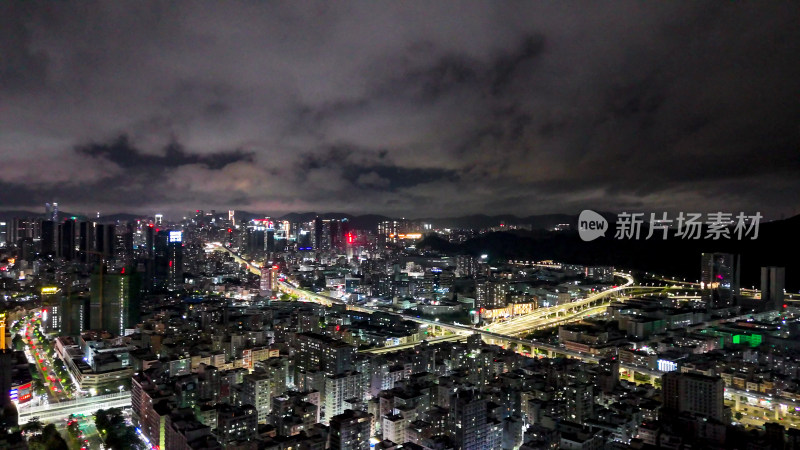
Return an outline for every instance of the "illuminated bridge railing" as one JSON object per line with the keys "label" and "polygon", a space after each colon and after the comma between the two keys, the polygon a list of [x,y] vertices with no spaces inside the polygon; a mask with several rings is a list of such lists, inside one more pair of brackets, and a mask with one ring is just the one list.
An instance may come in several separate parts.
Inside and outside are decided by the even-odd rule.
{"label": "illuminated bridge railing", "polygon": [[126,392],[116,393],[99,396],[88,397],[26,408],[21,408],[18,412],[20,426],[34,418],[38,418],[42,423],[49,423],[65,419],[72,414],[90,414],[95,412],[100,409],[119,408],[126,408],[131,406],[131,399],[130,392]]}

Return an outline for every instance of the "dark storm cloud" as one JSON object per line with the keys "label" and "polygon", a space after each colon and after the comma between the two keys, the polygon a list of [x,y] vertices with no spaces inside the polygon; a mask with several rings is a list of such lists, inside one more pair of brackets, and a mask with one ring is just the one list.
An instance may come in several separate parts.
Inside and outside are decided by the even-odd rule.
{"label": "dark storm cloud", "polygon": [[800,28],[795,25],[800,8],[797,3],[639,2],[592,3],[386,2],[181,3],[92,1],[88,2],[4,2],[0,4],[0,208],[32,207],[54,199],[72,210],[178,212],[198,207],[233,208],[279,212],[294,210],[336,210],[414,216],[496,213],[573,212],[582,208],[664,210],[760,210],[772,215],[800,213],[796,192],[800,187]]}
{"label": "dark storm cloud", "polygon": [[95,143],[75,148],[77,152],[95,158],[102,158],[114,163],[126,171],[145,169],[168,169],[190,164],[203,164],[214,170],[218,170],[232,163],[242,161],[253,162],[253,153],[239,150],[198,155],[186,153],[179,143],[175,142],[170,143],[164,150],[163,155],[143,153],[132,145],[128,136],[123,135],[109,143]]}
{"label": "dark storm cloud", "polygon": [[389,190],[396,190],[401,188],[419,185],[419,184],[442,180],[450,182],[457,180],[457,172],[439,169],[408,168],[393,166],[374,166],[370,167],[358,166],[348,166],[344,168],[344,178],[358,185],[367,186]]}
{"label": "dark storm cloud", "polygon": [[31,33],[25,25],[25,21],[35,12],[32,4],[23,4],[13,5],[8,2],[0,8],[0,54],[4,55],[0,61],[0,79],[3,83],[5,91],[22,91],[37,88],[43,86],[46,75],[47,58],[45,53],[37,51],[31,47]]}

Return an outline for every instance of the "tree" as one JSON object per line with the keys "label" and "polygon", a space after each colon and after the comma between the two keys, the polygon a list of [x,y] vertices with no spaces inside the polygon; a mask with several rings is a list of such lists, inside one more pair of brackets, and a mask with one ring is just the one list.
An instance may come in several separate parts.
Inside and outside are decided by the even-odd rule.
{"label": "tree", "polygon": [[38,418],[34,418],[25,424],[21,427],[22,431],[33,434],[37,434],[43,430],[44,426]]}
{"label": "tree", "polygon": [[66,442],[53,424],[49,424],[42,429],[42,434],[34,437],[29,440],[28,445],[29,449],[34,450],[68,450],[68,446]]}
{"label": "tree", "polygon": [[104,430],[110,429],[111,424],[111,416],[114,410],[112,409],[107,410],[103,409],[99,409],[95,414],[95,424],[98,431],[105,432]]}
{"label": "tree", "polygon": [[144,450],[144,447],[136,434],[134,427],[127,425],[120,409],[116,408],[107,410],[98,410],[95,414],[95,423],[98,431],[104,439],[107,447],[113,450]]}
{"label": "tree", "polygon": [[46,395],[47,391],[44,385],[42,380],[40,378],[36,378],[34,379],[33,380],[33,384],[34,390],[37,394],[42,395]]}
{"label": "tree", "polygon": [[12,342],[14,349],[21,351],[24,347],[24,343],[22,337],[19,335],[15,335],[13,339],[12,338]]}

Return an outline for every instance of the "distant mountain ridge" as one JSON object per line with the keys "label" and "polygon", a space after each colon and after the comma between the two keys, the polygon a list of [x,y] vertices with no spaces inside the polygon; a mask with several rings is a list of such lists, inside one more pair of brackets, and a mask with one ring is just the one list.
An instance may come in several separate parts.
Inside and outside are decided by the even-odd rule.
{"label": "distant mountain ridge", "polygon": [[778,266],[786,268],[786,289],[792,292],[800,291],[800,263],[791,248],[800,248],[800,215],[787,219],[761,223],[758,238],[753,240],[747,236],[741,240],[735,239],[686,239],[674,236],[674,228],[667,240],[657,236],[647,240],[647,226],[642,226],[642,233],[639,239],[615,239],[615,224],[610,221],[610,233],[593,241],[585,242],[581,240],[576,230],[561,232],[515,230],[482,234],[459,245],[454,245],[442,239],[427,237],[417,245],[434,250],[475,255],[487,254],[494,261],[517,260],[554,260],[569,263],[595,265],[609,265],[626,269],[636,269],[685,278],[692,281],[699,279],[701,267],[701,254],[705,252],[721,252],[741,255],[741,274],[743,287],[760,286],[760,267],[765,266]]}

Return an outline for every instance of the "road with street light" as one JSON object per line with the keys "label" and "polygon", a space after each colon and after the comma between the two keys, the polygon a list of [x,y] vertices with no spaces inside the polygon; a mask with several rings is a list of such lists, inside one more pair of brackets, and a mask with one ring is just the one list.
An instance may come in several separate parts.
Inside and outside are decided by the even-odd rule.
{"label": "road with street light", "polygon": [[47,391],[49,401],[54,402],[59,402],[69,398],[69,394],[65,391],[63,383],[57,376],[54,370],[54,365],[53,356],[49,353],[46,344],[42,341],[43,335],[40,330],[40,317],[36,316],[26,318],[22,329],[23,341],[25,344],[25,352],[30,362],[36,366],[41,377],[43,385]]}

